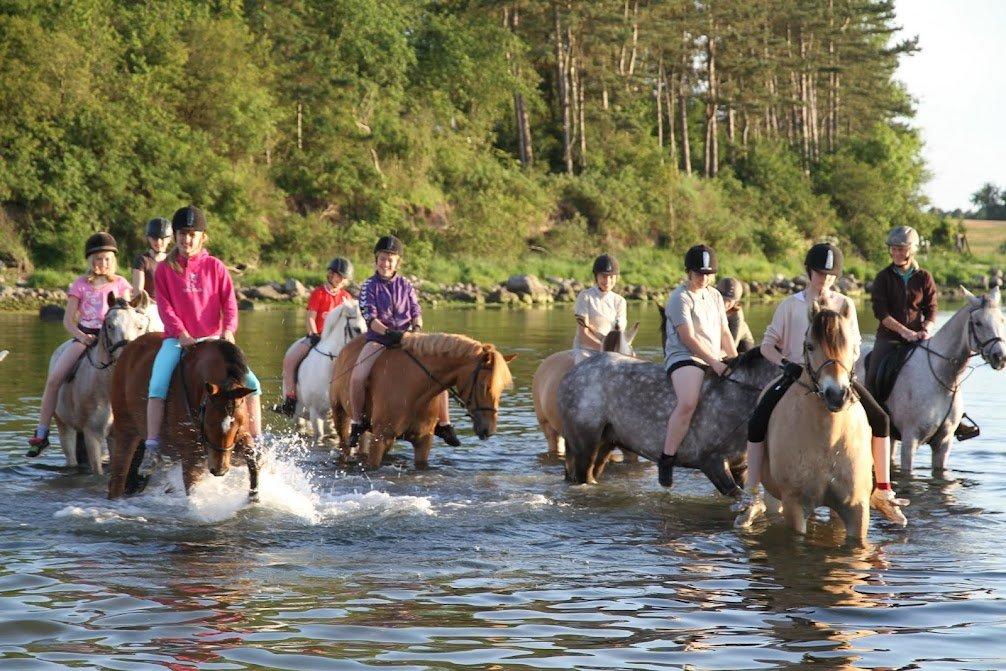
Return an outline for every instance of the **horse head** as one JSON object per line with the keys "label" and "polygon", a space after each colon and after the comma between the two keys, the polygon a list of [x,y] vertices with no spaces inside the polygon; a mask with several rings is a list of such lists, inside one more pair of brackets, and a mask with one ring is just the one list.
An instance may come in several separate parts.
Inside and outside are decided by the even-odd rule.
{"label": "horse head", "polygon": [[[349,342],[366,331],[366,323],[363,318],[357,301],[347,300],[330,312],[325,319],[322,335],[322,340],[327,343],[333,352],[337,352]],[[333,338],[342,342],[333,343]]]}
{"label": "horse head", "polygon": [[979,353],[986,362],[995,370],[1002,370],[1006,365],[1006,327],[1001,309],[1001,293],[998,285],[990,293],[978,297],[962,287],[969,304],[968,346],[973,351]]}
{"label": "horse head", "polygon": [[617,322],[605,337],[602,346],[603,351],[610,352],[615,352],[627,356],[635,356],[635,352],[632,346],[632,342],[637,335],[640,324],[637,322],[627,331],[622,331],[619,324]]}
{"label": "horse head", "polygon": [[492,344],[485,344],[478,355],[470,379],[458,385],[458,392],[473,423],[473,429],[480,440],[484,440],[496,432],[499,404],[502,392],[514,384],[508,363],[516,358],[516,354],[503,356]]}
{"label": "horse head", "polygon": [[204,386],[204,399],[200,406],[199,417],[201,435],[207,447],[207,469],[215,476],[224,476],[229,470],[232,453],[240,438],[246,434],[249,421],[246,404],[238,401],[253,392],[250,388],[239,386],[226,389],[208,381]]}
{"label": "horse head", "polygon": [[117,361],[120,351],[127,343],[148,332],[151,324],[147,311],[150,301],[148,294],[142,290],[130,301],[116,297],[110,292],[108,296],[108,310],[103,322],[100,338],[101,344],[106,350],[111,362]]}
{"label": "horse head", "polygon": [[849,303],[844,303],[839,311],[829,309],[814,301],[810,308],[810,323],[804,342],[804,364],[814,386],[814,390],[822,399],[830,412],[840,412],[852,397],[851,372],[855,363],[855,345],[848,336],[850,315]]}

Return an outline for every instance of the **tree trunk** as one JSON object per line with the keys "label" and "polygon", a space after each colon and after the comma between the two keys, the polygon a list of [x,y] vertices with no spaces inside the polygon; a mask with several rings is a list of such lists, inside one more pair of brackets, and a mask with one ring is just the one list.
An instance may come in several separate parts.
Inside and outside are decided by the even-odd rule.
{"label": "tree trunk", "polygon": [[571,130],[570,95],[567,77],[568,70],[558,4],[554,3],[553,8],[557,82],[559,103],[561,110],[563,133],[563,162],[565,171],[569,174],[573,174],[573,165],[571,145]]}
{"label": "tree trunk", "polygon": [[717,117],[716,47],[715,42],[710,33],[706,41],[707,63],[707,75],[708,97],[706,108],[705,152],[704,173],[707,178],[715,177],[718,169],[718,140]]}
{"label": "tree trunk", "polygon": [[669,153],[672,159],[671,164],[677,167],[677,155],[675,131],[674,87],[674,75],[669,77],[663,76],[665,100],[667,119]]}
{"label": "tree trunk", "polygon": [[[513,93],[514,103],[514,111],[518,150],[518,157],[522,166],[526,168],[530,166],[533,160],[533,155],[528,113],[522,93],[518,89]],[[514,5],[512,9],[504,5],[503,10],[503,26],[515,34],[519,25],[518,6]],[[513,62],[512,53],[507,50],[506,57],[514,76],[519,78],[520,68]]]}
{"label": "tree trunk", "polygon": [[664,132],[663,113],[663,89],[664,73],[663,54],[661,54],[658,64],[658,75],[655,93],[658,140],[658,145],[661,149],[660,156],[661,163],[663,163]]}
{"label": "tree trunk", "polygon": [[579,137],[580,143],[580,164],[581,170],[586,168],[587,147],[585,119],[585,89],[582,74],[582,68],[578,68],[576,74],[578,82],[578,108],[580,133]]}
{"label": "tree trunk", "polygon": [[302,103],[298,102],[296,108],[296,122],[297,144],[298,151],[303,149],[303,107]]}
{"label": "tree trunk", "polygon": [[679,102],[678,108],[682,151],[682,166],[686,174],[690,176],[692,174],[687,111],[688,89],[689,53],[687,48],[688,39],[686,34],[683,38],[686,48],[682,57],[682,68],[678,90]]}

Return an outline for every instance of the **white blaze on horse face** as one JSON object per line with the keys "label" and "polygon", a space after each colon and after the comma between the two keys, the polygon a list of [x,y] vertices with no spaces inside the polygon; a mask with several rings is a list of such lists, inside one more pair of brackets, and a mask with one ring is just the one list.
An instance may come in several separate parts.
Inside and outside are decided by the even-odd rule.
{"label": "white blaze on horse face", "polygon": [[234,422],[234,418],[230,415],[226,415],[222,421],[221,426],[223,433],[227,434],[231,428]]}

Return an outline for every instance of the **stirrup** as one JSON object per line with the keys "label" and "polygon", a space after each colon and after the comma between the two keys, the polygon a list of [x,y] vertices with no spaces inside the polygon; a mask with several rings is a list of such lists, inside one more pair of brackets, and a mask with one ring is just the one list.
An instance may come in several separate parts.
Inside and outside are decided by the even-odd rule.
{"label": "stirrup", "polygon": [[965,412],[955,430],[954,434],[958,442],[962,442],[977,437],[980,433],[980,428]]}

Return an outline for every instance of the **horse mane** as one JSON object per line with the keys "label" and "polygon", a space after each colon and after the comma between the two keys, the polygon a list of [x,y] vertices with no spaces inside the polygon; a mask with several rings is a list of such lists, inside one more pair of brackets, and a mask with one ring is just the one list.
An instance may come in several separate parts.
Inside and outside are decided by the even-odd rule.
{"label": "horse mane", "polygon": [[490,390],[495,393],[501,393],[503,389],[511,387],[513,383],[512,375],[501,354],[490,344],[484,344],[467,336],[456,334],[434,333],[430,334],[411,334],[402,340],[402,349],[421,356],[476,357],[490,352],[493,358],[492,373],[490,381]]}
{"label": "horse mane", "polygon": [[226,382],[238,385],[243,385],[249,370],[248,364],[244,354],[238,346],[226,340],[220,339],[213,342],[224,361],[226,372]]}
{"label": "horse mane", "polygon": [[602,343],[602,350],[608,352],[613,352],[618,350],[619,348],[621,336],[621,330],[617,328],[614,328],[606,334]]}
{"label": "horse mane", "polygon": [[811,335],[813,340],[821,346],[826,357],[830,359],[839,359],[846,353],[848,342],[843,323],[843,317],[837,312],[830,309],[822,309],[813,316],[811,327]]}

